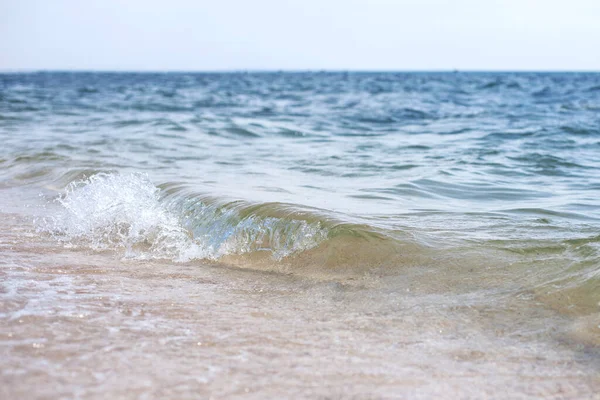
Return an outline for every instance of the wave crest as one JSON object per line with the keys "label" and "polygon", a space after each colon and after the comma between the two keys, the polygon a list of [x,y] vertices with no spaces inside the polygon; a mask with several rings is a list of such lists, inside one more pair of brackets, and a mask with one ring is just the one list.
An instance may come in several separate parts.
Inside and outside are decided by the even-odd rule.
{"label": "wave crest", "polygon": [[162,191],[143,174],[114,174],[100,173],[68,185],[64,194],[56,199],[61,208],[56,214],[38,223],[38,230],[49,233],[62,242],[72,245],[83,245],[97,250],[124,249],[126,257],[145,259],[150,258],[165,258],[177,261],[187,261],[193,259],[218,259],[224,256],[255,252],[269,252],[274,259],[279,260],[290,255],[315,247],[327,238],[328,230],[318,221],[311,222],[295,219],[264,216],[241,212],[237,209],[207,204],[195,198],[165,199]]}

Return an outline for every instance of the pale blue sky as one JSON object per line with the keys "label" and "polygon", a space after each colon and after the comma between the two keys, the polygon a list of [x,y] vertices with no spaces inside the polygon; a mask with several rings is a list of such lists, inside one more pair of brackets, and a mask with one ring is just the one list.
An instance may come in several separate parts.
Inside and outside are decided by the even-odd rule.
{"label": "pale blue sky", "polygon": [[336,0],[164,0],[0,0],[0,70],[39,69],[128,70],[290,70],[313,69],[356,70],[447,70],[454,69],[501,70],[600,70],[600,0]]}

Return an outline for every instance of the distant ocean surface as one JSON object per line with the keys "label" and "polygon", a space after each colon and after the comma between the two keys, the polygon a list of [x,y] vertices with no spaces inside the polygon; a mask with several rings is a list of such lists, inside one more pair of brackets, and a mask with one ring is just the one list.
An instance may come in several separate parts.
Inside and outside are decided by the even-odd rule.
{"label": "distant ocean surface", "polygon": [[[371,73],[367,72],[229,73],[98,73],[38,72],[0,74],[0,211],[4,219],[17,218],[10,229],[28,226],[10,245],[25,248],[31,241],[44,240],[46,255],[75,248],[141,270],[140,261],[190,265],[206,264],[282,273],[303,278],[338,282],[377,277],[379,296],[421,279],[428,292],[472,294],[512,310],[511,299],[529,299],[531,308],[550,309],[560,314],[588,318],[578,337],[585,343],[600,344],[600,223],[600,73]],[[26,250],[11,258],[14,267],[34,256]]]}

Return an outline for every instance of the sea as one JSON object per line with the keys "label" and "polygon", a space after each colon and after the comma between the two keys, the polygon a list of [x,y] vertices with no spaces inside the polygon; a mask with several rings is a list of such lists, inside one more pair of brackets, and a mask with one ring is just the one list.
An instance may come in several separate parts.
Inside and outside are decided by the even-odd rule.
{"label": "sea", "polygon": [[4,398],[515,398],[599,398],[600,388],[600,73],[474,72],[232,72],[225,73],[43,72],[0,73],[0,396]]}

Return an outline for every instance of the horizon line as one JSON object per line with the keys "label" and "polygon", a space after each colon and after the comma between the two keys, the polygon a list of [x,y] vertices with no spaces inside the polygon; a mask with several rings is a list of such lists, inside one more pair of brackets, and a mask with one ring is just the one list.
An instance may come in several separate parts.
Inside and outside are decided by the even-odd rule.
{"label": "horizon line", "polygon": [[203,73],[207,74],[214,73],[229,73],[233,74],[246,73],[600,73],[600,70],[586,69],[462,69],[458,68],[422,69],[339,69],[317,68],[295,69],[265,69],[251,68],[245,69],[241,68],[223,69],[138,69],[86,69],[82,68],[64,69],[27,68],[5,69],[0,69],[0,74],[21,73],[141,73]]}

